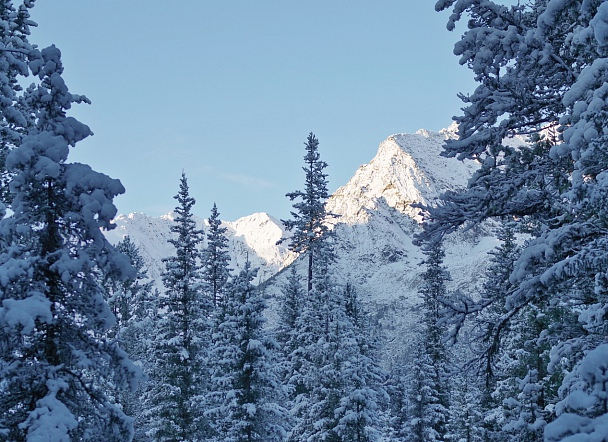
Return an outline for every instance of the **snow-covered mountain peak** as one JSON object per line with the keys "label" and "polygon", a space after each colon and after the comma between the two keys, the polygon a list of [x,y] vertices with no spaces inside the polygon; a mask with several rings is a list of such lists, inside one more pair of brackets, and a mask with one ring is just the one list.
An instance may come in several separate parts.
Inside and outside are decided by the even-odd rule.
{"label": "snow-covered mountain peak", "polygon": [[[381,143],[373,160],[358,169],[348,183],[336,191],[328,201],[327,210],[340,216],[334,219],[336,260],[333,265],[332,276],[338,284],[352,283],[375,318],[382,326],[387,339],[384,343],[387,354],[399,353],[416,321],[417,308],[420,299],[418,292],[423,254],[412,242],[415,234],[421,230],[419,211],[411,207],[412,202],[433,204],[442,192],[464,186],[476,167],[475,163],[464,163],[440,156],[445,139],[456,138],[456,126],[438,132],[421,130],[414,134],[394,134]],[[242,269],[247,261],[260,270],[254,283],[263,283],[270,307],[267,313],[271,321],[275,318],[287,273],[279,271],[294,262],[296,270],[302,276],[306,275],[306,262],[287,250],[288,241],[276,244],[287,235],[281,222],[266,213],[255,213],[232,222],[224,222],[233,274]],[[106,233],[113,244],[128,234],[139,247],[150,276],[162,292],[161,274],[164,268],[163,259],[176,251],[168,241],[171,237],[170,229],[176,214],[172,213],[159,217],[150,217],[143,214],[134,213],[116,217],[117,230]],[[480,234],[459,237],[446,244],[446,264],[453,272],[452,288],[467,291],[479,283],[478,272],[470,272],[470,268],[483,269],[487,258],[486,252],[495,245],[495,239]],[[197,227],[206,231],[208,227],[205,220],[196,218]]]}
{"label": "snow-covered mountain peak", "polygon": [[286,242],[277,245],[277,242],[281,240],[285,235],[285,231],[282,223],[278,220],[266,213],[262,212],[250,215],[239,219],[233,222],[224,222],[234,240],[241,239],[247,247],[252,250],[269,265],[271,265],[277,271],[295,259],[295,255],[288,251]]}
{"label": "snow-covered mountain peak", "polygon": [[[264,213],[256,213],[231,222],[222,222],[223,226],[227,228],[226,235],[228,239],[229,252],[232,258],[231,265],[235,272],[243,268],[247,260],[255,267],[259,267],[257,282],[261,282],[273,275],[295,258],[285,244],[275,245],[285,234],[281,222]],[[171,212],[158,217],[153,217],[140,213],[131,213],[127,215],[118,215],[114,221],[117,225],[116,229],[105,233],[111,243],[116,244],[127,235],[138,245],[147,267],[149,276],[159,284],[164,267],[162,259],[173,255],[175,251],[169,240],[172,236],[170,228],[176,217],[176,213]],[[207,221],[198,217],[194,217],[197,227],[206,232],[208,228]]]}
{"label": "snow-covered mountain peak", "polygon": [[443,192],[459,187],[464,187],[476,166],[472,162],[464,163],[441,157],[442,146],[446,139],[456,137],[454,126],[439,132],[421,130],[414,134],[394,134],[381,143],[376,155],[369,164],[361,166],[347,184],[336,191],[328,203],[328,210],[340,216],[339,223],[355,224],[368,222],[370,213],[379,210],[381,205],[385,204],[408,216],[417,222],[421,221],[417,209],[412,208],[411,204],[420,202],[432,204]]}
{"label": "snow-covered mountain peak", "polygon": [[283,231],[282,223],[267,213],[263,212],[259,212],[240,218],[233,222],[224,222],[230,225],[237,230],[249,229],[253,226],[264,226],[269,225],[272,229],[282,233]]}

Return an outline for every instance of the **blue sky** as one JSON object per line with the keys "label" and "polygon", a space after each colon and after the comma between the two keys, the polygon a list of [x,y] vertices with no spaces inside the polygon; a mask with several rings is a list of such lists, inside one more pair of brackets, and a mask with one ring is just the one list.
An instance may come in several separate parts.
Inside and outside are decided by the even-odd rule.
{"label": "blue sky", "polygon": [[91,98],[92,106],[78,105],[71,114],[90,126],[96,135],[78,144],[69,159],[90,164],[94,169],[121,180],[128,192],[115,200],[120,213],[143,212],[156,217],[173,209],[181,172],[186,171],[197,215],[207,217],[214,201],[226,221],[263,210],[280,219],[288,217],[291,204],[284,195],[303,186],[304,141],[311,130],[319,137],[321,157],[328,162],[330,192],[345,184],[359,166],[374,157],[379,143],[393,133],[414,132],[420,128],[438,130],[449,125],[462,105],[456,94],[474,90],[471,75],[451,52],[459,34],[445,30],[447,14],[434,12],[434,1],[381,0],[377,1],[205,0],[37,0],[31,16],[40,26],[32,32],[31,42],[43,47],[53,43],[62,50],[66,81],[71,91]]}

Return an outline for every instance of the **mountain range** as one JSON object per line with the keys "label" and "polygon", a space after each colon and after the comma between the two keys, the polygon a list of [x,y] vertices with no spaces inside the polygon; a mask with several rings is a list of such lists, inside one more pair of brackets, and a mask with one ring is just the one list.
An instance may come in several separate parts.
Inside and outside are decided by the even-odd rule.
{"label": "mountain range", "polygon": [[[351,282],[379,327],[385,360],[389,363],[402,352],[417,323],[417,313],[420,300],[418,289],[424,269],[422,252],[413,242],[415,234],[421,231],[422,218],[413,203],[434,204],[443,192],[463,188],[476,168],[474,162],[463,162],[441,156],[442,146],[448,138],[456,138],[456,126],[437,132],[421,130],[413,134],[394,134],[381,143],[375,156],[369,163],[359,167],[347,184],[341,187],[327,200],[327,211],[337,215],[331,222],[336,236],[336,262],[332,274],[339,285]],[[276,310],[276,303],[286,279],[284,269],[291,265],[297,266],[298,273],[305,274],[305,266],[287,247],[287,241],[277,244],[287,234],[280,221],[265,213],[255,213],[232,222],[222,221],[226,228],[233,271],[241,270],[248,259],[259,271],[255,283],[262,284],[269,299],[268,316],[272,325]],[[488,252],[497,245],[491,226],[454,234],[445,242],[446,254],[445,264],[453,277],[448,289],[474,292],[482,283]],[[115,243],[127,235],[138,245],[150,276],[162,290],[160,275],[163,270],[162,258],[173,255],[173,247],[168,241],[174,214],[152,217],[139,213],[116,216],[117,228],[107,233],[110,242]],[[198,227],[205,230],[207,221],[197,218]]]}

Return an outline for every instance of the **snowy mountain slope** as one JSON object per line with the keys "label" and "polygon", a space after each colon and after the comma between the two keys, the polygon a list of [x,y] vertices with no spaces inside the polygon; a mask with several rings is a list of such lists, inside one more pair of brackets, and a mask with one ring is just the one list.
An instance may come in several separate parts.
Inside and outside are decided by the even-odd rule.
{"label": "snowy mountain slope", "polygon": [[[477,166],[471,162],[465,163],[439,156],[446,139],[455,137],[455,126],[437,133],[422,130],[414,134],[396,134],[382,142],[375,157],[369,163],[360,167],[348,183],[336,191],[328,201],[327,209],[338,216],[333,222],[336,235],[337,260],[334,273],[338,283],[344,284],[348,281],[356,287],[363,301],[381,325],[384,336],[386,362],[403,350],[416,325],[419,300],[418,289],[424,269],[421,265],[424,255],[412,242],[415,234],[421,230],[419,210],[411,207],[411,203],[433,204],[443,192],[465,186]],[[451,290],[469,290],[480,284],[487,258],[487,252],[498,243],[489,232],[480,230],[455,235],[446,242],[446,264],[452,275]],[[278,298],[286,275],[281,273],[265,289]],[[297,262],[299,274],[305,275],[305,263]]]}
{"label": "snowy mountain slope", "polygon": [[[446,139],[455,137],[455,126],[437,133],[422,130],[414,134],[396,134],[381,143],[377,153],[370,163],[360,167],[348,183],[336,191],[328,201],[327,210],[339,216],[332,221],[335,230],[337,259],[334,271],[336,283],[352,282],[362,299],[381,325],[385,336],[387,360],[404,348],[415,324],[419,299],[417,292],[421,278],[423,253],[411,243],[415,234],[421,230],[418,209],[412,208],[411,203],[421,202],[433,204],[442,192],[464,186],[476,167],[473,162],[465,163],[439,156]],[[286,243],[277,246],[276,242],[286,234],[281,223],[263,212],[226,223],[233,269],[241,269],[247,257],[260,270],[257,283],[263,282],[271,301],[271,307],[275,306],[286,278],[286,272],[277,273],[296,258],[287,249]],[[497,242],[487,230],[479,230],[451,236],[446,244],[446,264],[452,275],[451,289],[467,291],[480,284],[489,251]],[[161,259],[172,254],[172,246],[168,243],[172,214],[154,219],[140,213],[117,217],[118,228],[109,234],[112,243],[128,234],[138,244],[148,266],[150,276],[158,281],[163,268]],[[305,274],[305,265],[298,260],[295,264],[301,274]],[[268,314],[272,324],[276,309],[271,308]],[[205,228],[204,220],[198,220],[200,228]]]}
{"label": "snowy mountain slope", "polygon": [[455,126],[437,133],[422,130],[414,134],[394,134],[380,144],[378,152],[369,164],[361,166],[347,185],[337,190],[331,198],[328,205],[330,211],[341,215],[340,222],[350,224],[368,221],[367,212],[375,210],[375,202],[384,199],[389,206],[419,222],[418,210],[409,205],[415,202],[433,203],[444,191],[464,186],[475,168],[475,164],[459,162],[439,156],[446,139],[455,137]]}
{"label": "snowy mountain slope", "polygon": [[[237,271],[243,268],[247,258],[254,267],[259,267],[256,283],[260,283],[266,280],[292,261],[295,257],[287,248],[285,244],[277,246],[276,242],[284,236],[285,232],[280,222],[265,213],[257,213],[232,222],[223,222],[222,226],[228,229],[226,235],[229,241],[229,251],[231,258],[231,268]],[[115,244],[127,235],[139,248],[148,270],[149,277],[157,282],[157,287],[162,290],[161,275],[164,269],[162,259],[171,256],[174,252],[174,248],[168,241],[171,237],[170,229],[175,215],[171,213],[160,217],[151,217],[141,213],[132,213],[128,215],[120,215],[115,218],[117,228],[106,234],[110,242]],[[198,228],[206,231],[208,221],[195,217]]]}

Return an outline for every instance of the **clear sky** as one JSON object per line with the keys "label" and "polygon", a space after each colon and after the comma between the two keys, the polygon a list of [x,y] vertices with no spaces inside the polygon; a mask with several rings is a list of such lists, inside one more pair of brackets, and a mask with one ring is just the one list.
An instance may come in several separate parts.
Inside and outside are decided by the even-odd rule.
{"label": "clear sky", "polygon": [[93,105],[77,105],[72,114],[91,127],[95,135],[77,145],[69,159],[90,164],[96,170],[120,179],[128,191],[115,200],[120,213],[141,212],[156,216],[172,211],[182,169],[187,173],[196,214],[206,218],[215,201],[223,219],[231,220],[263,210],[278,218],[288,217],[291,204],[284,194],[303,187],[304,141],[311,130],[319,137],[321,158],[328,162],[330,192],[345,184],[361,164],[371,161],[380,142],[395,133],[446,128],[462,105],[456,93],[473,91],[471,75],[451,52],[460,34],[446,31],[447,14],[434,12],[434,1],[402,0],[174,0],[37,0],[31,16],[38,24],[29,41],[43,47],[53,43],[62,50],[66,81],[72,93],[85,94]]}

